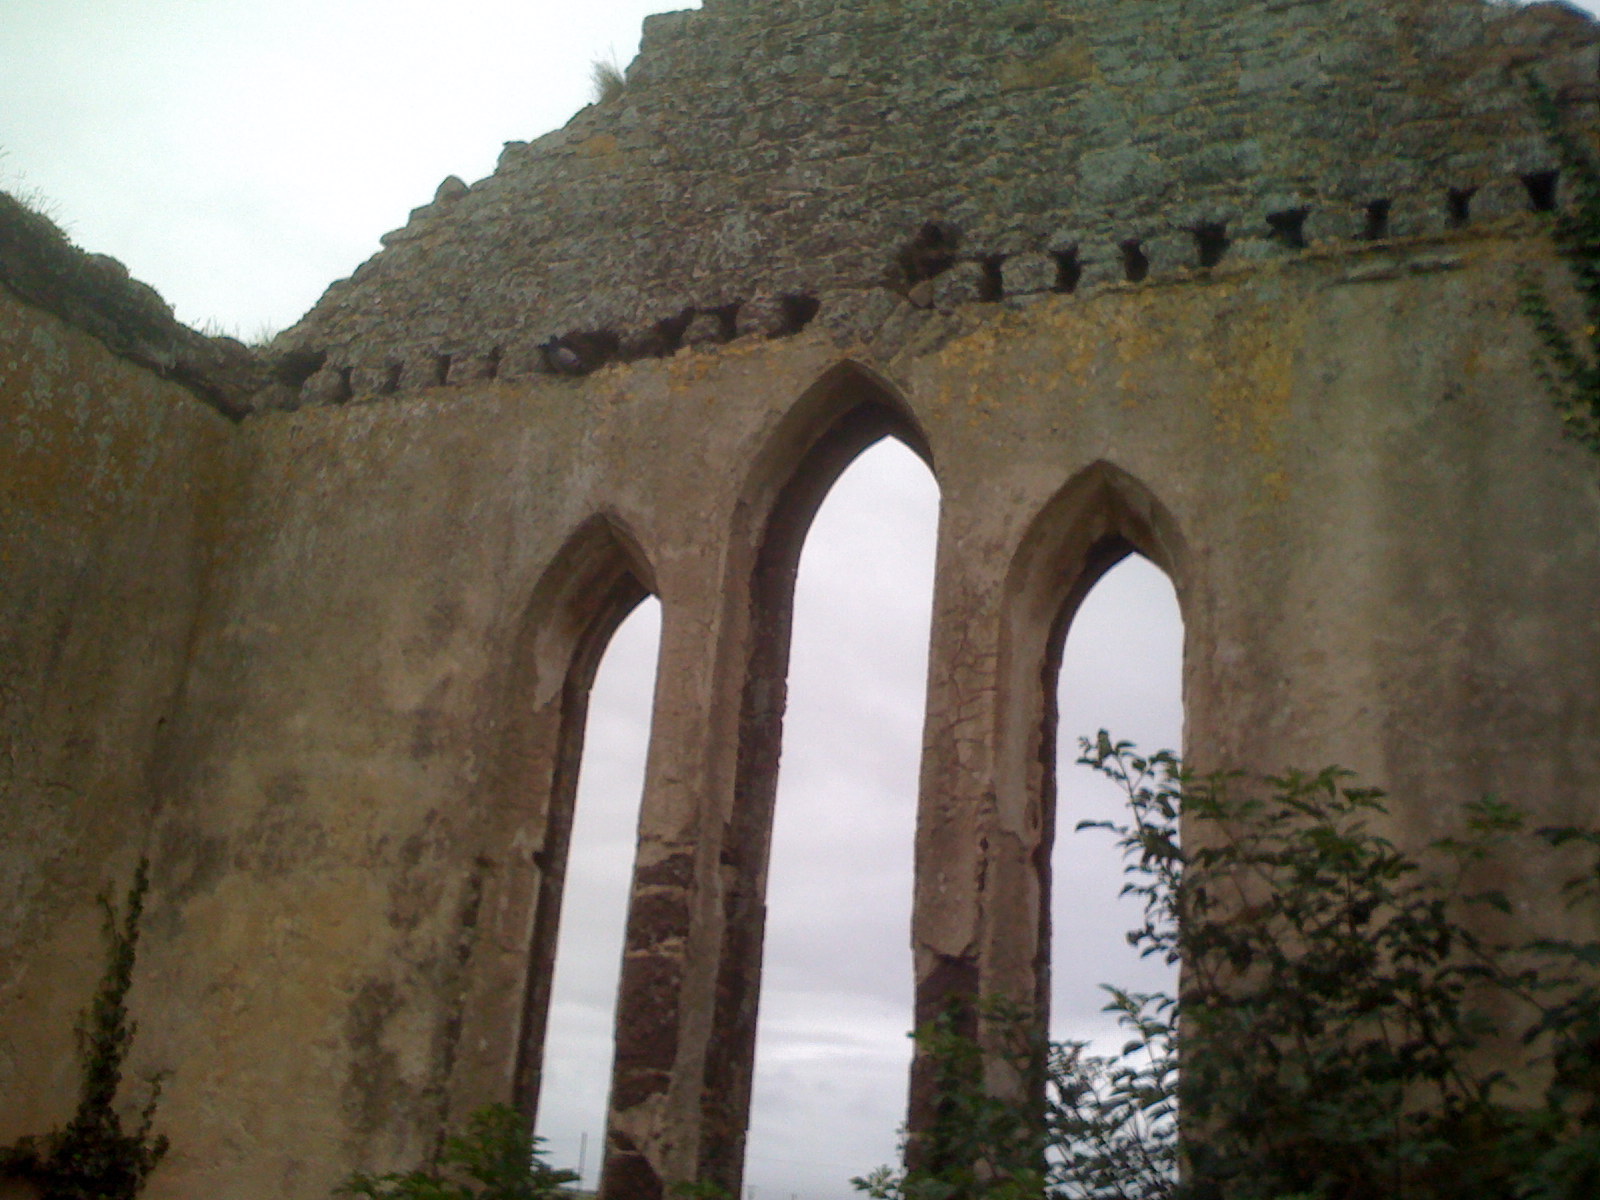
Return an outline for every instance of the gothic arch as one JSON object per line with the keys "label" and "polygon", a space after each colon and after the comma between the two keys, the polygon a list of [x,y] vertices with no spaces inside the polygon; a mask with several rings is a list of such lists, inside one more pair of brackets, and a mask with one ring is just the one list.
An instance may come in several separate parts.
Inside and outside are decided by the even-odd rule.
{"label": "gothic arch", "polygon": [[521,618],[513,652],[513,688],[541,705],[549,702],[557,688],[580,684],[585,694],[609,636],[638,602],[655,592],[654,569],[628,525],[617,514],[602,510],[583,521],[566,540],[536,584]]}
{"label": "gothic arch", "polygon": [[739,1195],[752,1078],[765,910],[765,890],[786,698],[794,590],[799,557],[813,518],[829,490],[856,457],[884,436],[897,437],[933,470],[927,439],[904,399],[887,381],[848,359],[823,374],[786,413],[753,460],[736,511],[735,544],[744,550],[748,585],[736,602],[744,607],[746,651],[740,668],[737,748],[731,805],[722,834],[722,928],[712,1038],[723,1051],[707,1056],[702,1086],[704,1129],[698,1176]]}
{"label": "gothic arch", "polygon": [[1002,695],[996,765],[997,820],[1002,828],[1020,831],[1028,852],[1010,864],[995,864],[1012,878],[1002,884],[997,913],[988,923],[986,978],[1011,1000],[1029,1005],[1042,1022],[1048,1010],[1050,983],[1050,854],[1055,832],[1057,725],[1056,685],[1069,626],[1090,589],[1128,554],[1141,553],[1170,577],[1182,608],[1189,592],[1190,554],[1176,519],[1143,482],[1121,468],[1101,459],[1075,474],[1035,515],[1019,543],[1004,584],[1000,672]]}
{"label": "gothic arch", "polygon": [[875,371],[847,358],[824,372],[781,417],[754,455],[739,494],[737,513],[741,533],[752,534],[763,524],[770,532],[778,515],[802,521],[801,535],[833,483],[855,457],[883,436],[896,436],[934,470],[930,445],[911,408],[897,388]]}
{"label": "gothic arch", "polygon": [[[478,1104],[485,1098],[508,1099],[531,1120],[537,1105],[563,885],[590,691],[601,657],[618,626],[655,588],[655,572],[637,537],[618,515],[604,511],[589,516],[569,536],[538,579],[517,622],[498,713],[499,735],[486,800],[494,811],[491,825],[510,847],[494,908],[495,925],[490,952],[504,956],[493,968],[478,973],[488,986],[479,985],[464,1016],[485,1051],[463,1085]],[[493,845],[486,852],[497,857],[504,849]]]}

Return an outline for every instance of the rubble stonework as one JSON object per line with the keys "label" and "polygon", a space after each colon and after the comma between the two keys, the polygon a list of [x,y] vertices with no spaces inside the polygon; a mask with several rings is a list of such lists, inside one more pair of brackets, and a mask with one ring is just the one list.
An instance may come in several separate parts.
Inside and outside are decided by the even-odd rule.
{"label": "rubble stonework", "polygon": [[238,419],[251,410],[250,402],[266,382],[264,367],[252,352],[232,337],[208,337],[176,321],[171,309],[151,287],[131,278],[122,263],[106,255],[82,253],[48,218],[0,192],[0,283],[23,299],[96,336],[112,350],[163,377],[177,381],[225,415]]}
{"label": "rubble stonework", "polygon": [[[1062,287],[1038,256],[1072,256],[1080,287],[1128,276],[1121,246],[1136,241],[1151,278],[1198,266],[1207,230],[1222,257],[1268,259],[1314,242],[1419,234],[1526,209],[1553,161],[1530,117],[1522,72],[1536,64],[1558,90],[1593,99],[1600,56],[1594,23],[1574,9],[1447,0],[1155,0],[1109,5],[1097,0],[913,0],[891,5],[860,0],[708,0],[702,10],[651,17],[621,98],[585,109],[558,133],[506,147],[496,172],[467,189],[452,178],[348,280],[338,282],[281,342],[314,354],[326,378],[307,383],[299,403],[481,378],[492,357],[499,375],[585,371],[609,359],[672,352],[692,333],[702,342],[733,334],[739,306],[767,307],[786,298],[849,309],[874,287],[910,290],[900,253],[930,221],[951,231],[950,264],[990,264],[995,298]],[[564,360],[540,349],[563,337],[606,338],[605,347]]]}
{"label": "rubble stonework", "polygon": [[[100,973],[96,896],[149,855],[152,880],[133,991],[133,1073],[168,1072],[156,1123],[173,1148],[149,1182],[150,1200],[320,1200],[353,1169],[412,1168],[486,1101],[535,1106],[587,692],[612,630],[647,595],[663,604],[659,668],[619,997],[603,1189],[608,1200],[660,1200],[696,1180],[739,1194],[760,985],[767,853],[781,744],[793,575],[815,507],[858,451],[895,436],[929,463],[941,495],[912,910],[917,1022],[957,991],[1038,1002],[1051,974],[1093,966],[1049,961],[1055,669],[1077,603],[1122,555],[1142,553],[1172,578],[1185,622],[1185,750],[1192,765],[1273,771],[1339,762],[1392,794],[1390,836],[1414,849],[1451,830],[1462,802],[1495,793],[1549,824],[1594,821],[1600,765],[1600,487],[1531,375],[1534,340],[1517,306],[1524,278],[1577,309],[1538,210],[1567,201],[1522,105],[1521,70],[1545,77],[1572,121],[1595,132],[1596,25],[1571,9],[1438,0],[999,2],[936,0],[709,0],[701,11],[653,18],[624,94],[538,142],[509,146],[497,174],[470,187],[455,179],[257,363],[178,328],[148,288],[0,226],[0,1142],[61,1125],[74,1104],[73,1019]],[[1573,934],[1550,877],[1502,866],[1519,923],[1552,937]],[[927,1079],[910,1086],[911,1126],[929,1114]]]}

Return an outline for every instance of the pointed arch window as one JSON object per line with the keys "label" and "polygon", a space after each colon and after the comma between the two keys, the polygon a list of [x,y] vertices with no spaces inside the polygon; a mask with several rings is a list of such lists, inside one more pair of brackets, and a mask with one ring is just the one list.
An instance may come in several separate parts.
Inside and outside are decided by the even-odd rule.
{"label": "pointed arch window", "polygon": [[[774,433],[746,483],[742,508],[756,524],[746,535],[753,550],[750,574],[748,656],[744,664],[732,819],[724,841],[724,935],[712,1042],[718,1051],[708,1057],[703,1093],[706,1107],[699,1177],[738,1195],[745,1177],[745,1133],[749,1109],[767,902],[766,887],[788,686],[796,575],[809,528],[830,489],[858,455],[884,438],[896,438],[927,464],[926,443],[905,405],[887,384],[853,362],[831,370],[794,406]],[[910,1017],[909,1003],[894,1022],[901,1040]],[[856,1164],[840,1163],[837,1183],[843,1187]],[[909,822],[902,837],[908,866],[913,842]],[[909,924],[909,877],[904,902]],[[847,876],[835,890],[849,893]],[[891,1085],[903,1090],[903,1076]]]}
{"label": "pointed arch window", "polygon": [[1183,628],[1174,590],[1163,572],[1140,554],[1130,553],[1098,580],[1069,621],[1055,691],[1057,707],[1055,834],[1051,855],[1050,1034],[1053,1041],[1090,1041],[1096,1054],[1114,1055],[1127,1040],[1127,1032],[1104,1007],[1108,1000],[1104,984],[1134,991],[1176,994],[1176,969],[1157,958],[1144,958],[1126,941],[1126,932],[1142,923],[1142,901],[1119,894],[1124,880],[1120,853],[1103,830],[1075,831],[1079,821],[1126,820],[1127,798],[1114,786],[1078,762],[1081,738],[1094,739],[1103,728],[1115,739],[1131,741],[1146,755],[1162,749],[1180,751],[1183,733],[1181,687]]}
{"label": "pointed arch window", "polygon": [[[1188,549],[1172,516],[1144,484],[1116,465],[1098,461],[1077,473],[1040,511],[1024,536],[1008,577],[1002,672],[1007,710],[1002,722],[998,790],[1002,818],[1032,832],[1035,851],[1004,864],[1003,890],[1019,899],[1015,912],[1032,914],[1029,929],[1008,923],[989,929],[989,961],[1033,964],[1031,977],[997,980],[1000,993],[1047,1019],[1056,992],[1077,1011],[1075,1020],[1051,1022],[1056,1034],[1108,1036],[1116,1026],[1095,1021],[1093,998],[1100,983],[1118,983],[1115,964],[1104,962],[1103,950],[1087,950],[1053,938],[1052,897],[1057,890],[1070,894],[1074,910],[1086,907],[1084,880],[1052,878],[1058,861],[1071,877],[1077,854],[1097,856],[1100,880],[1113,897],[1120,886],[1115,848],[1093,845],[1071,831],[1081,815],[1061,799],[1067,778],[1077,788],[1077,738],[1099,730],[1063,727],[1058,714],[1063,694],[1095,686],[1074,672],[1062,675],[1063,654],[1087,598],[1106,575],[1133,556],[1123,571],[1144,573],[1142,604],[1164,614],[1152,619],[1177,622],[1188,573]],[[1108,907],[1101,921],[1107,941],[1122,937],[1126,919]],[[1090,673],[1118,670],[1116,649]],[[1168,707],[1182,702],[1169,694]],[[1174,631],[1168,626],[1169,654]]]}

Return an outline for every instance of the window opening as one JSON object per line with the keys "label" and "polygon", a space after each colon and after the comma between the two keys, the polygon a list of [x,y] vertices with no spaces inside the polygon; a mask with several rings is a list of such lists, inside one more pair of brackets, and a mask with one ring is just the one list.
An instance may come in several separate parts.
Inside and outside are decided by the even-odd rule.
{"label": "window opening", "polygon": [[910,930],[915,819],[938,504],[937,487],[925,464],[899,442],[886,438],[867,450],[836,482],[814,519],[803,548],[796,587],[784,735],[766,899],[767,919],[753,1091],[744,1175],[747,1193],[776,1200],[829,1200],[850,1193],[849,1178],[898,1159],[897,1131],[904,1120],[913,1000]]}
{"label": "window opening", "polygon": [[1304,231],[1304,222],[1310,211],[1304,206],[1273,212],[1266,214],[1266,221],[1272,236],[1290,249],[1299,250],[1306,249],[1308,244]]}
{"label": "window opening", "polygon": [[568,852],[542,1066],[536,1131],[547,1140],[548,1161],[559,1167],[583,1171],[582,1189],[597,1189],[602,1162],[618,987],[650,728],[660,628],[660,603],[652,597],[639,605],[616,630],[600,662],[590,694]]}
{"label": "window opening", "polygon": [[1058,708],[1056,834],[1051,856],[1051,1039],[1090,1041],[1094,1054],[1114,1055],[1128,1039],[1113,1014],[1101,1012],[1109,997],[1100,984],[1110,984],[1132,991],[1176,993],[1176,970],[1155,958],[1144,959],[1126,942],[1126,932],[1141,923],[1142,903],[1135,897],[1118,897],[1123,882],[1121,857],[1109,832],[1074,829],[1080,820],[1123,820],[1127,802],[1115,786],[1077,763],[1080,736],[1093,739],[1102,727],[1115,739],[1133,741],[1146,756],[1160,749],[1182,750],[1182,624],[1174,589],[1164,573],[1145,558],[1132,553],[1095,584],[1071,620],[1057,683]]}
{"label": "window opening", "polygon": [[1056,280],[1052,291],[1059,293],[1069,294],[1075,291],[1080,281],[1082,272],[1078,246],[1074,244],[1063,249],[1051,251],[1057,267]]}
{"label": "window opening", "polygon": [[1148,276],[1149,264],[1141,239],[1134,237],[1127,237],[1118,242],[1118,247],[1122,257],[1125,277],[1128,282],[1141,282]]}

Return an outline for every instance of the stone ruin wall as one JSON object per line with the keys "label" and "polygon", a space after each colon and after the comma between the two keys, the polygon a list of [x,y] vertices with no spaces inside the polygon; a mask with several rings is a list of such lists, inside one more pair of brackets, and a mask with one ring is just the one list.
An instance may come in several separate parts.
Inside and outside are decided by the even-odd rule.
{"label": "stone ruin wall", "polygon": [[114,353],[100,338],[18,300],[0,288],[0,1143],[52,1127],[70,1111],[76,1085],[71,1030],[103,967],[95,895],[112,883],[124,884],[149,836],[160,750],[178,716],[194,631],[246,462],[235,427],[177,383]]}
{"label": "stone ruin wall", "polygon": [[1568,98],[1592,98],[1598,73],[1591,21],[1552,4],[1523,8],[1464,0],[1138,0],[1132,3],[813,0],[708,0],[702,10],[651,17],[621,98],[585,109],[559,132],[506,147],[496,172],[468,188],[452,178],[348,280],[340,281],[280,343],[296,353],[263,405],[289,406],[540,371],[585,372],[605,361],[668,354],[684,343],[787,334],[817,316],[835,329],[869,337],[913,283],[947,269],[916,300],[943,306],[1182,272],[1205,262],[1273,259],[1314,243],[1437,232],[1553,200],[1552,157],[1531,120],[1518,71],[1534,63]]}
{"label": "stone ruin wall", "polygon": [[[661,663],[622,991],[606,1189],[619,1200],[656,1200],[678,1179],[738,1180],[759,974],[761,879],[782,707],[789,574],[813,507],[854,453],[879,435],[902,437],[929,461],[942,493],[913,933],[921,1010],[953,986],[1032,996],[1044,965],[1049,722],[1041,678],[1070,607],[1116,552],[1144,552],[1172,576],[1184,612],[1186,737],[1200,758],[1268,767],[1339,760],[1403,797],[1396,836],[1433,837],[1460,798],[1492,790],[1554,819],[1591,814],[1600,775],[1600,492],[1530,377],[1513,280],[1526,267],[1560,286],[1534,208],[1546,169],[1507,69],[1533,58],[1581,119],[1592,119],[1595,26],[1567,11],[1431,4],[1117,5],[1067,29],[1079,6],[724,2],[654,21],[625,98],[509,154],[495,177],[433,205],[256,364],[161,324],[148,296],[42,253],[20,285],[9,241],[0,314],[0,604],[0,1141],[58,1123],[71,1111],[71,1022],[99,970],[94,895],[149,852],[155,877],[136,988],[137,1068],[171,1071],[159,1118],[175,1149],[150,1184],[153,1199],[321,1197],[351,1168],[415,1164],[438,1129],[487,1099],[531,1100],[587,676],[616,621],[649,592],[663,600]],[[1220,93],[1214,104],[1157,111],[1164,70]],[[1192,156],[1139,151],[1141,126],[1194,125]],[[1196,228],[1225,221],[1229,246],[1203,270]],[[1384,135],[1334,144],[1327,131],[1385,113]],[[1208,176],[1196,165],[1217,145],[1256,169]],[[1524,912],[1552,912],[1544,880],[1518,879]],[[1302,250],[1265,218],[1305,208]],[[1361,237],[1376,198],[1390,199],[1388,238]],[[1139,236],[1147,274],[1130,281],[1118,241]],[[864,179],[849,176],[848,135],[872,150]],[[918,139],[919,121],[989,138]],[[1079,275],[1068,293],[1059,257],[1076,244]],[[683,348],[649,342],[682,320]],[[955,246],[913,243],[929,223]],[[1350,176],[1370,155],[1394,174]],[[1448,197],[1476,185],[1460,223]]]}

